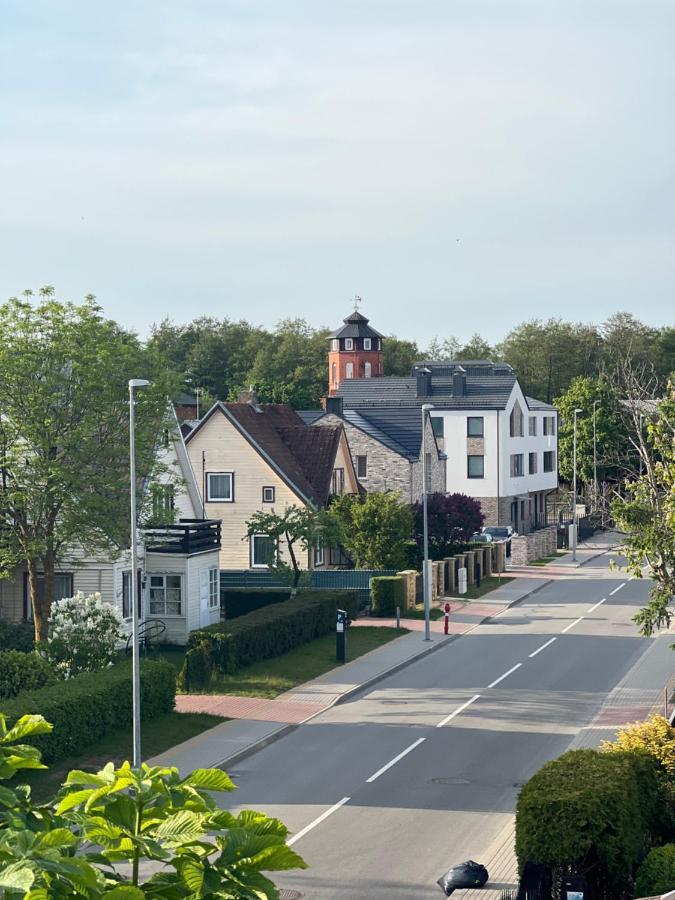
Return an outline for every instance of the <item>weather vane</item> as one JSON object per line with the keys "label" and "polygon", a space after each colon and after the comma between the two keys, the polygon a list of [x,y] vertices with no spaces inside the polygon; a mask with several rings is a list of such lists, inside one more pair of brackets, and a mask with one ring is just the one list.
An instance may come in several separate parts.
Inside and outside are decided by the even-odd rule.
{"label": "weather vane", "polygon": [[362,303],[362,299],[360,296],[356,295],[353,300],[354,306],[354,311],[358,313],[358,305]]}

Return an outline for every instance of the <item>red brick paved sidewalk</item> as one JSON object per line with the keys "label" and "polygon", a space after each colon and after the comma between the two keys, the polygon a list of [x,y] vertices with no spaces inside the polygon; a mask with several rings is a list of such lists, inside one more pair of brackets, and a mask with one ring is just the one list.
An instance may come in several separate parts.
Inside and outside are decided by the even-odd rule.
{"label": "red brick paved sidewalk", "polygon": [[176,695],[176,711],[195,713],[201,712],[230,718],[276,722],[290,724],[299,724],[309,717],[327,708],[330,704],[320,702],[297,699],[265,699],[227,695],[180,695]]}

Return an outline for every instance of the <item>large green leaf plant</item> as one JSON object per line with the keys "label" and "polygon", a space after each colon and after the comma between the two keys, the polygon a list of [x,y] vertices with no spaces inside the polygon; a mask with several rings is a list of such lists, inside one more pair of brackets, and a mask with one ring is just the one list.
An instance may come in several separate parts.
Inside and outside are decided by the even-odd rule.
{"label": "large green leaf plant", "polygon": [[[197,769],[183,778],[176,768],[145,765],[134,769],[126,762],[118,768],[109,763],[96,773],[72,770],[54,800],[42,806],[32,803],[29,786],[21,785],[13,789],[0,784],[0,886],[6,897],[39,900],[74,898],[124,900],[197,898],[235,900],[274,900],[280,896],[277,888],[264,873],[306,867],[304,861],[286,845],[287,829],[281,822],[249,809],[235,815],[218,807],[211,793],[232,791],[235,787],[227,775],[219,769]],[[0,780],[9,780],[23,769],[43,769],[39,751],[22,740],[52,730],[42,716],[24,716],[10,728],[0,713]]]}

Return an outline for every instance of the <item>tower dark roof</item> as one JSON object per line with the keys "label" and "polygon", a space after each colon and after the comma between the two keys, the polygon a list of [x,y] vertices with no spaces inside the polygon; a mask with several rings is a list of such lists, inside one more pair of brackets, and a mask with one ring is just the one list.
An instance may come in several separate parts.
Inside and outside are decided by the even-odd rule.
{"label": "tower dark roof", "polygon": [[381,333],[369,326],[369,319],[364,316],[356,310],[343,320],[344,326],[330,333],[329,338],[366,338],[371,337],[380,338],[385,337]]}

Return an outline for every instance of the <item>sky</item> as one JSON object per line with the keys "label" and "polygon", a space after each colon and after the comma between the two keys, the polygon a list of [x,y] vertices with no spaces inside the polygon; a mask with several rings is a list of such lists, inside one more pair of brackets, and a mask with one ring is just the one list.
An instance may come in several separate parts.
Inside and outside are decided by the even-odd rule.
{"label": "sky", "polygon": [[0,0],[0,299],[51,283],[60,298],[78,301],[91,291],[109,316],[144,335],[165,316],[182,323],[200,315],[246,319],[269,328],[282,318],[305,317],[312,325],[337,327],[358,293],[362,311],[379,331],[427,344],[433,337],[481,335],[494,342],[523,319],[556,317],[598,323],[617,310],[628,310],[650,324],[673,324],[675,317],[675,4],[670,0],[176,0],[104,3],[76,0]]}

